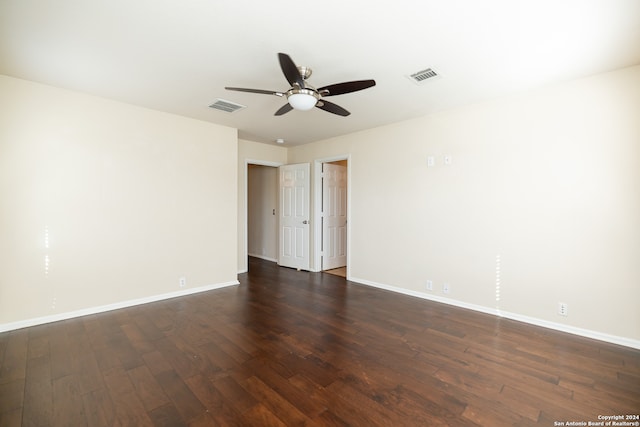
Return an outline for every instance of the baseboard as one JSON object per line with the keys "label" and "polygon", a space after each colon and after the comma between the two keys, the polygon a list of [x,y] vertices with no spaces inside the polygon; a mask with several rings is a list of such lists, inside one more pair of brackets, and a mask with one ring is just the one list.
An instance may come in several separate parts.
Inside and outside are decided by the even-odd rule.
{"label": "baseboard", "polygon": [[272,258],[261,255],[253,254],[249,253],[248,256],[257,258],[268,261],[273,262],[277,262],[277,259]]}
{"label": "baseboard", "polygon": [[347,280],[357,283],[382,289],[403,294],[450,305],[510,319],[558,331],[593,339],[636,349],[640,349],[640,341],[581,328],[566,325],[493,308],[468,303],[448,298],[410,290],[354,277],[351,277]]}
{"label": "baseboard", "polygon": [[229,282],[186,289],[137,299],[129,300],[111,304],[83,309],[73,311],[8,323],[0,324],[0,333],[3,332],[65,320],[78,317],[100,313],[158,301],[170,299],[193,294],[222,288],[230,286],[239,285],[239,281],[235,280]]}

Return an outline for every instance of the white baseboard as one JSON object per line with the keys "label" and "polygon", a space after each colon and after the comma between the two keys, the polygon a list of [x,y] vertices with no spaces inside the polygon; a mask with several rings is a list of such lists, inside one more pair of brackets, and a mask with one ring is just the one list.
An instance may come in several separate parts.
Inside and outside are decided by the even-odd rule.
{"label": "white baseboard", "polygon": [[129,307],[193,294],[222,288],[230,286],[239,285],[239,281],[235,280],[229,282],[198,287],[194,288],[184,289],[178,291],[131,300],[73,311],[8,323],[0,324],[0,332],[4,332],[49,323],[65,320],[78,317],[110,311]]}
{"label": "white baseboard", "polygon": [[272,258],[261,255],[253,254],[249,253],[248,256],[257,258],[272,262],[277,262],[277,259]]}
{"label": "white baseboard", "polygon": [[555,330],[593,339],[633,348],[640,349],[640,341],[581,328],[566,325],[497,309],[468,303],[444,297],[419,292],[358,278],[352,277],[347,279],[353,282],[411,296],[485,313]]}

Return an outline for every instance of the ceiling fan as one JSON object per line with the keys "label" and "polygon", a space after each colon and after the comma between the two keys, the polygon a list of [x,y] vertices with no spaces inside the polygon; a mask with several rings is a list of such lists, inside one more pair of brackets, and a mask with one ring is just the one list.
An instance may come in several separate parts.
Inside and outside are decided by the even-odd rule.
{"label": "ceiling fan", "polygon": [[292,87],[285,92],[234,87],[224,87],[228,90],[274,95],[281,97],[286,97],[288,103],[276,111],[275,115],[280,116],[294,109],[304,111],[310,110],[314,107],[342,116],[347,116],[351,113],[343,108],[331,102],[325,100],[322,98],[349,93],[365,89],[376,85],[375,80],[362,80],[339,83],[321,87],[317,89],[312,86],[306,81],[312,74],[312,70],[307,67],[296,66],[290,56],[284,53],[278,53],[278,57],[283,74]]}

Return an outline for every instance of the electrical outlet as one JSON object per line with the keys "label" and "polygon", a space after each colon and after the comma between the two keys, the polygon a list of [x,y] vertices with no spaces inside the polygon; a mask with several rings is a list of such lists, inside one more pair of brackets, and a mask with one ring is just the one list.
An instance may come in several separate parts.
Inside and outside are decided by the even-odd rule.
{"label": "electrical outlet", "polygon": [[558,305],[558,314],[562,316],[568,316],[568,305],[567,303],[559,302]]}
{"label": "electrical outlet", "polygon": [[442,290],[444,294],[449,294],[450,292],[450,287],[448,283],[444,283],[443,286]]}
{"label": "electrical outlet", "polygon": [[182,287],[186,287],[186,277],[180,277],[179,280],[179,286]]}
{"label": "electrical outlet", "polygon": [[435,165],[435,157],[433,156],[428,156],[427,159],[427,166],[430,167],[436,166]]}
{"label": "electrical outlet", "polygon": [[433,291],[433,282],[431,280],[427,280],[426,283],[426,289],[429,291]]}

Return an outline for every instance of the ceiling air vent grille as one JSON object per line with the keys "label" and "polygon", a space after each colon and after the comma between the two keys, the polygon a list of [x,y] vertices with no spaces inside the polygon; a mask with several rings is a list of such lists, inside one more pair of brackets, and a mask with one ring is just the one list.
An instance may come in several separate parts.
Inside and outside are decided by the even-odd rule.
{"label": "ceiling air vent grille", "polygon": [[209,109],[210,108],[230,113],[232,113],[241,109],[246,108],[246,106],[239,104],[226,100],[217,98],[213,104],[209,105]]}
{"label": "ceiling air vent grille", "polygon": [[415,83],[421,84],[429,80],[439,76],[439,74],[431,68],[427,68],[427,69],[414,73],[407,77]]}

